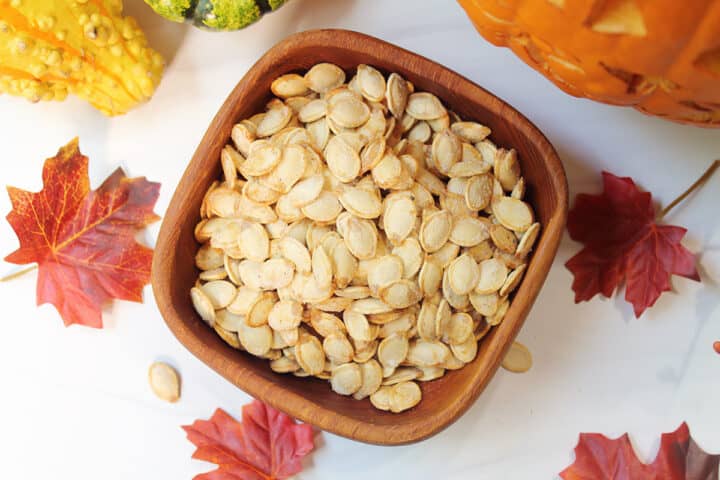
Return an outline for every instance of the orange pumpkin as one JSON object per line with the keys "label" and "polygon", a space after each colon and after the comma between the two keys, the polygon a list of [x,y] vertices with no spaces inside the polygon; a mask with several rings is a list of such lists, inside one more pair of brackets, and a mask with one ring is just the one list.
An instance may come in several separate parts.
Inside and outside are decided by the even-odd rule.
{"label": "orange pumpkin", "polygon": [[720,129],[720,0],[459,0],[481,34],[492,43],[510,48],[522,59],[568,93],[607,103],[632,106],[646,113],[676,121]]}

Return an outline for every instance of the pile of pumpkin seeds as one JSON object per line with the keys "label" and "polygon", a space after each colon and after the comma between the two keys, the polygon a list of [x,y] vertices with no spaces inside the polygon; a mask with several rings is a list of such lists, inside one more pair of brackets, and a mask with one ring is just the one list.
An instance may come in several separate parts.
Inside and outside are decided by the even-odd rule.
{"label": "pile of pumpkin seeds", "polygon": [[340,67],[322,62],[303,75],[285,74],[271,83],[273,97],[265,111],[237,123],[232,130],[232,141],[221,153],[223,180],[214,182],[204,198],[195,235],[201,246],[194,261],[201,272],[190,296],[197,312],[230,346],[269,360],[272,371],[329,380],[332,390],[359,400],[368,397],[375,408],[400,413],[421,401],[420,382],[433,380],[474,360],[480,339],[502,321],[510,305],[510,295],[522,279],[528,256],[540,231],[532,209],[524,200],[525,186],[515,150],[499,148],[489,139],[490,129],[478,123],[462,120],[431,93],[414,91],[414,85],[394,72],[387,77],[371,66],[360,65],[348,83]]}

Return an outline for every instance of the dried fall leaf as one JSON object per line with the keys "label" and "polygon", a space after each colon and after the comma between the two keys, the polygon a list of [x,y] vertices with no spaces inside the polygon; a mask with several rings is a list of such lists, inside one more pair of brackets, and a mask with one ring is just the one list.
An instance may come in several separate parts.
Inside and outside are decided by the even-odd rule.
{"label": "dried fall leaf", "polygon": [[669,277],[673,274],[700,281],[695,265],[695,256],[679,243],[687,231],[682,227],[657,224],[650,192],[641,192],[631,178],[622,178],[603,171],[604,191],[600,195],[579,194],[568,217],[568,228],[571,238],[584,244],[584,248],[567,262],[566,266],[574,275],[573,287],[576,303],[590,299],[599,293],[609,298],[625,280],[626,288],[625,299],[632,304],[637,317],[654,304],[662,293],[671,289]]}
{"label": "dried fall leaf", "polygon": [[623,479],[670,480],[717,480],[720,455],[711,455],[701,449],[691,437],[687,426],[684,422],[676,431],[662,435],[660,449],[652,464],[644,464],[637,459],[627,433],[616,439],[610,439],[599,433],[581,433],[575,452],[575,462],[559,474],[564,480],[619,480]]}
{"label": "dried fall leaf", "polygon": [[301,459],[314,449],[312,426],[298,424],[288,416],[256,400],[242,408],[242,423],[237,421],[221,409],[217,409],[210,420],[196,420],[191,426],[183,426],[188,438],[197,448],[193,455],[193,458],[217,464],[219,469],[195,476],[193,480],[279,480],[287,478],[301,471]]}
{"label": "dried fall leaf", "polygon": [[159,218],[152,210],[159,193],[160,184],[147,181],[144,177],[128,179],[121,169],[117,169],[97,190],[91,191],[88,174],[88,158],[79,152],[77,138],[60,149],[57,155],[46,160],[43,169],[43,189],[36,193],[8,187],[13,209],[6,217],[20,240],[20,248],[6,257],[6,261],[17,264],[38,263],[37,304],[50,303],[57,308],[66,326],[76,323],[97,328],[102,328],[101,307],[112,298],[142,302],[142,287],[149,282],[153,250],[136,242],[135,235],[139,230]]}

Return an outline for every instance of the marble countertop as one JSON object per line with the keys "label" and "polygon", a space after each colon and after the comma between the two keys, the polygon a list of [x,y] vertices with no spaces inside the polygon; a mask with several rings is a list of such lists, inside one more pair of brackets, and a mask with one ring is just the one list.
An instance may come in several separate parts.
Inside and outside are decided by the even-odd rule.
{"label": "marble countertop", "polygon": [[[660,433],[673,430],[686,419],[695,438],[707,451],[720,452],[720,356],[712,351],[712,342],[720,337],[720,228],[717,208],[720,203],[720,174],[673,211],[666,221],[688,227],[686,246],[698,254],[702,284],[675,277],[673,293],[666,294],[639,321],[621,298],[574,305],[570,274],[563,265],[579,248],[566,236],[543,289],[519,337],[534,353],[534,368],[522,375],[500,370],[472,408],[450,428],[419,444],[391,448],[363,445],[327,433],[318,436],[318,448],[299,477],[303,479],[552,479],[571,462],[579,431],[599,431],[613,437],[629,431],[641,458],[651,461],[659,445]],[[120,164],[132,176],[144,175],[163,184],[156,211],[162,214],[185,167],[205,129],[230,90],[262,53],[289,33],[320,27],[348,28],[376,36],[448,66],[508,101],[534,121],[556,147],[567,171],[571,193],[600,191],[600,170],[632,177],[665,205],[692,183],[720,152],[720,132],[669,123],[626,109],[603,105],[567,96],[504,49],[485,43],[455,2],[447,0],[296,0],[243,32],[211,34],[163,21],[139,0],[126,1],[126,10],[139,19],[151,42],[171,62],[152,102],[122,117],[107,119],[80,100],[33,105],[16,98],[0,96],[1,182],[34,191],[40,188],[41,161],[78,134],[82,151],[91,158],[90,173],[94,187]],[[147,287],[144,304],[116,302],[104,312],[107,329],[65,328],[52,306],[35,307],[35,273],[0,285],[3,331],[0,337],[0,358],[3,478],[20,479],[124,480],[145,478],[178,480],[214,468],[190,458],[193,448],[179,427],[210,416],[217,406],[236,416],[249,398],[184,350],[165,325]],[[183,397],[172,406],[155,399],[147,385],[147,366],[158,359],[170,362],[182,373]],[[0,251],[4,255],[16,249],[17,241],[7,222],[0,222]],[[6,195],[0,196],[0,212],[11,210]],[[159,224],[150,227],[146,240],[153,244]],[[3,262],[3,274],[15,267]]]}

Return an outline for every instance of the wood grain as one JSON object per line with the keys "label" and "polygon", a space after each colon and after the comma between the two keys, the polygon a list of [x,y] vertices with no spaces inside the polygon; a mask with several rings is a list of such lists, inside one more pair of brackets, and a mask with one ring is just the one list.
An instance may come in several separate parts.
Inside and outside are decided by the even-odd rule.
{"label": "wood grain", "polygon": [[[504,355],[520,329],[543,284],[557,250],[564,229],[568,205],[566,177],[557,153],[541,132],[517,110],[465,78],[427,59],[375,38],[354,32],[338,30],[317,30],[296,34],[282,41],[265,54],[235,87],[213,120],[185,172],[170,203],[158,237],[153,266],[152,285],[160,311],[175,336],[196,356],[228,380],[253,396],[297,418],[330,432],[363,442],[386,445],[397,445],[419,441],[438,432],[460,417],[481,393],[496,371]],[[317,62],[332,62],[342,67],[350,74],[359,63],[370,64],[387,73],[396,72],[414,83],[417,89],[432,92],[464,119],[476,120],[491,127],[493,140],[499,145],[516,148],[528,188],[527,195],[543,228],[524,279],[503,322],[481,342],[477,358],[463,369],[450,372],[441,379],[421,384],[423,399],[417,407],[399,414],[377,411],[367,400],[359,401],[333,393],[326,381],[277,374],[271,371],[266,361],[231,348],[200,320],[192,308],[189,292],[198,275],[193,259],[198,247],[193,235],[202,198],[209,185],[220,175],[220,150],[229,141],[232,124],[262,110],[270,95],[270,85],[273,79],[284,73],[305,71]]]}

